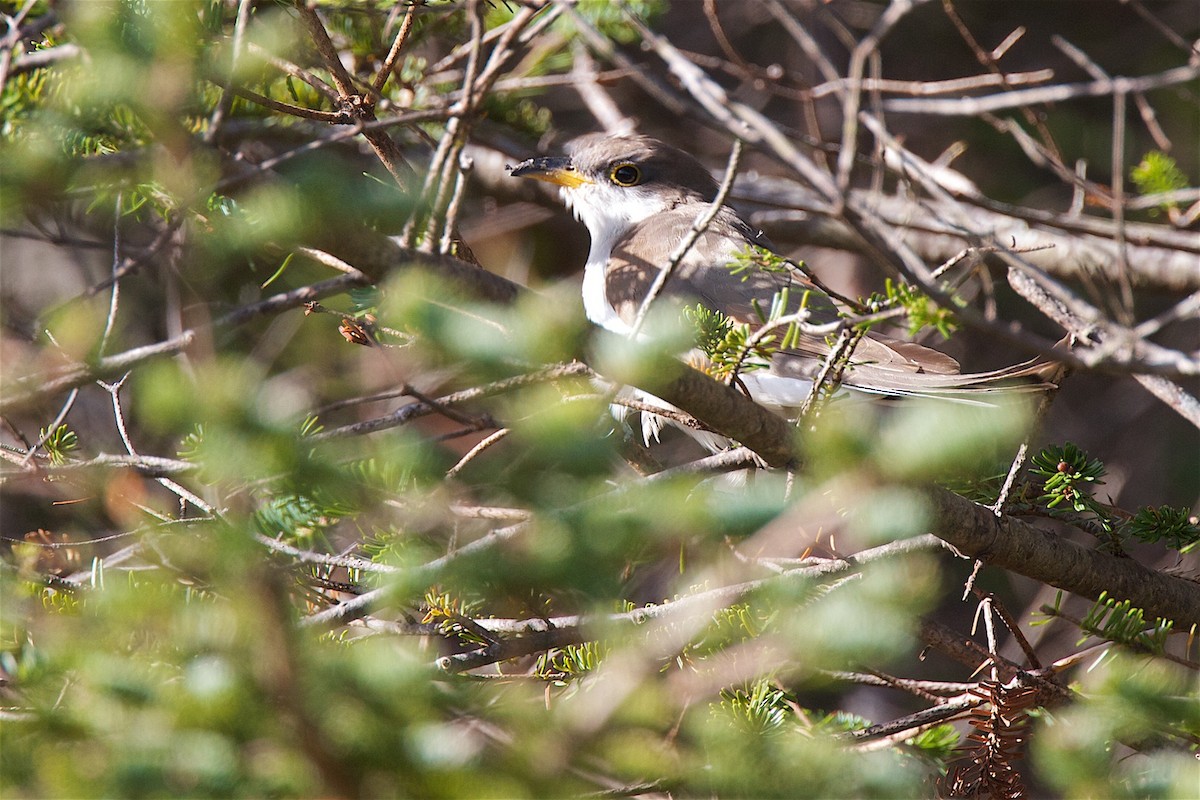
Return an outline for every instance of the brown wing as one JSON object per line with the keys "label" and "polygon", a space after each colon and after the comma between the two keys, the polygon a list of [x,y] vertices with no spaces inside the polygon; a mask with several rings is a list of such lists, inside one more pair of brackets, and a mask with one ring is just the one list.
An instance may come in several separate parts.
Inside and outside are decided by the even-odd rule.
{"label": "brown wing", "polygon": [[[813,290],[815,301],[814,313],[824,322],[835,320],[837,309],[826,296],[799,276],[753,269],[735,275],[730,268],[751,244],[765,245],[766,240],[758,237],[728,208],[722,210],[688,252],[665,285],[661,297],[678,303],[701,302],[741,322],[756,322],[755,300],[764,311],[769,309],[773,294],[790,285],[797,301],[802,290]],[[638,226],[614,247],[606,274],[607,297],[617,312],[627,323],[634,318],[651,283],[690,230],[698,215],[706,209],[702,203],[687,203]]]}
{"label": "brown wing", "polygon": [[[699,302],[740,322],[755,324],[761,320],[756,309],[769,310],[774,295],[783,287],[790,287],[794,306],[805,300],[814,325],[835,321],[839,310],[831,299],[799,275],[753,269],[735,275],[729,267],[750,244],[767,245],[766,240],[755,235],[730,209],[724,208],[696,242],[665,285],[660,300],[679,304]],[[706,206],[690,202],[641,224],[614,247],[607,271],[607,296],[616,311],[627,323],[633,320],[650,285]],[[902,342],[872,334],[861,341],[852,358],[853,371],[866,366],[871,373],[894,373],[951,375],[958,372],[958,363],[947,355],[911,342]],[[777,355],[773,368],[781,374],[810,378],[830,350],[823,337],[802,334],[796,348]]]}

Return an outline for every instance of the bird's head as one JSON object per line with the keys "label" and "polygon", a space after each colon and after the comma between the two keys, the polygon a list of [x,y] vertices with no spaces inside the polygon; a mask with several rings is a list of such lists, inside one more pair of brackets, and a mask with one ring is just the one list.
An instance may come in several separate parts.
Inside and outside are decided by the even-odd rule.
{"label": "bird's head", "polygon": [[635,135],[610,136],[602,134],[590,134],[575,139],[567,146],[567,156],[530,158],[511,169],[512,176],[530,178],[558,185],[564,202],[589,229],[594,244],[618,241],[633,225],[688,202],[712,202],[719,185],[704,166],[689,154],[651,137]]}

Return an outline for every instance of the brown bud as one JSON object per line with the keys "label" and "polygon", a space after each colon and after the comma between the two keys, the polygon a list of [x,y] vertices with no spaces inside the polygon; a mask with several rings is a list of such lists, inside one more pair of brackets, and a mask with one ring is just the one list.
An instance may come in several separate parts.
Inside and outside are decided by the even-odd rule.
{"label": "brown bud", "polygon": [[354,320],[344,317],[338,329],[342,336],[349,342],[356,344],[367,346],[371,345],[371,340],[367,332],[358,324]]}

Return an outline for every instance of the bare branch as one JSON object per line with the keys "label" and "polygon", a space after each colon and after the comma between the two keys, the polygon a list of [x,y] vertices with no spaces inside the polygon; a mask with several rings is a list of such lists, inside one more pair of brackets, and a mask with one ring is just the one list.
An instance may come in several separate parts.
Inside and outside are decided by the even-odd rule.
{"label": "bare branch", "polygon": [[1121,77],[1084,83],[1066,84],[1017,90],[998,94],[972,97],[934,99],[914,98],[895,98],[884,101],[884,111],[950,116],[972,116],[1035,104],[1062,102],[1083,97],[1096,97],[1124,93],[1142,92],[1189,82],[1200,76],[1200,65],[1175,67],[1154,75],[1133,78]]}
{"label": "bare branch", "polygon": [[945,490],[929,488],[921,491],[931,513],[933,533],[967,556],[980,558],[992,566],[1003,568],[1094,600],[1106,591],[1109,596],[1129,601],[1149,614],[1172,620],[1182,629],[1200,623],[1200,584],[1154,570],[1128,558],[1120,558],[1078,545],[1059,535],[1047,532],[1012,517],[997,518],[992,511]]}
{"label": "bare branch", "polygon": [[348,425],[322,432],[313,436],[313,440],[320,440],[367,434],[404,425],[416,418],[439,412],[443,408],[456,406],[478,399],[506,392],[524,386],[568,378],[594,375],[587,366],[579,362],[572,362],[567,364],[556,365],[533,372],[498,381],[482,386],[455,392],[430,401],[419,401],[406,405],[386,416]]}
{"label": "bare branch", "polygon": [[37,384],[29,388],[20,389],[0,399],[0,413],[9,414],[31,407],[54,395],[83,385],[98,379],[107,378],[127,371],[134,366],[146,361],[181,352],[190,346],[195,338],[195,332],[190,330],[175,338],[154,344],[131,349],[122,353],[97,359],[96,363],[72,366],[48,377],[27,378],[13,382],[19,387]]}
{"label": "bare branch", "polygon": [[[1038,262],[1048,273],[1072,280],[1086,273],[1113,279],[1116,244],[1106,236],[1060,229],[1050,221],[1052,215],[1034,212],[1027,219],[975,206],[968,207],[973,223],[968,230],[946,222],[951,210],[942,202],[881,195],[874,200],[879,218],[904,230],[904,241],[929,262],[942,262],[968,246],[984,243],[1051,248],[1039,255]],[[866,248],[845,222],[826,216],[828,209],[818,200],[805,210],[760,210],[752,213],[752,222],[776,238],[799,238],[817,245],[860,252]],[[1200,272],[1195,267],[1197,255],[1190,247],[1178,248],[1127,242],[1130,266],[1130,280],[1135,288],[1158,288],[1170,291],[1194,291],[1200,288]],[[771,183],[759,177],[754,188],[739,189],[738,195],[765,199],[769,193],[762,190]],[[787,191],[792,198],[816,199],[794,183]],[[797,205],[807,205],[802,199]]]}
{"label": "bare branch", "polygon": [[[96,469],[131,469],[146,477],[161,477],[191,473],[199,470],[199,465],[187,461],[155,456],[122,454],[118,455],[101,453],[89,459],[69,462],[57,466],[40,465],[38,469],[49,475],[73,473]],[[9,471],[0,473],[4,477],[11,477],[19,473]],[[23,469],[20,474],[26,474]]]}
{"label": "bare branch", "polygon": [[380,68],[371,86],[372,93],[377,96],[381,94],[386,83],[393,71],[401,51],[411,32],[415,13],[417,8],[421,4],[421,0],[413,0],[410,4],[384,63]]}
{"label": "bare branch", "polygon": [[436,666],[450,672],[461,672],[525,654],[593,639],[597,631],[617,625],[643,626],[653,621],[658,624],[644,634],[651,637],[662,626],[674,624],[699,614],[707,618],[714,609],[725,607],[764,587],[839,575],[854,571],[864,565],[940,546],[932,536],[921,536],[875,547],[844,559],[832,559],[820,564],[791,569],[774,576],[687,594],[680,598],[655,605],[639,607],[631,611],[604,615],[579,615],[521,620],[477,619],[476,623],[492,632],[514,634],[520,637],[501,642],[501,647],[487,648],[438,659]]}
{"label": "bare branch", "polygon": [[[359,121],[371,122],[376,120],[372,103],[356,92],[352,79],[342,63],[315,9],[310,6],[306,0],[293,0],[293,5],[297,10],[326,66],[333,77],[338,90],[343,111]],[[406,188],[412,179],[412,171],[396,144],[386,132],[372,128],[364,128],[363,133],[382,163],[400,188]]]}
{"label": "bare branch", "polygon": [[1055,73],[1050,68],[1018,73],[987,74],[936,81],[909,81],[890,79],[865,78],[855,81],[850,78],[841,78],[818,85],[807,91],[812,97],[817,98],[843,93],[857,83],[862,91],[919,96],[929,96],[960,93],[985,87],[1041,84],[1053,79]]}

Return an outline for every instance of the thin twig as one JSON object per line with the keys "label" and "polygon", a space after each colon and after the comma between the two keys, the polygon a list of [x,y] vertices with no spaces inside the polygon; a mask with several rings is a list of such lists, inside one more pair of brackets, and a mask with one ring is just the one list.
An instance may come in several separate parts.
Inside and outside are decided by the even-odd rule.
{"label": "thin twig", "polygon": [[402,49],[407,40],[412,29],[415,12],[418,6],[423,4],[423,0],[410,0],[408,8],[387,56],[371,85],[371,93],[377,97],[382,95],[382,91],[393,71]]}
{"label": "thin twig", "polygon": [[315,9],[304,0],[294,0],[293,4],[306,28],[324,63],[334,80],[342,100],[355,94],[353,80],[338,56],[337,52],[326,30]]}
{"label": "thin twig", "polygon": [[247,48],[249,52],[262,59],[280,71],[305,83],[330,100],[336,102],[338,98],[337,91],[325,81],[299,66],[289,61],[282,59],[253,42],[247,42]]}
{"label": "thin twig", "polygon": [[[1040,670],[1042,666],[1033,648],[1020,629],[1019,623],[994,596],[987,594],[991,610],[999,617],[1016,641],[1024,654],[1032,670]],[[986,594],[976,589],[976,594],[982,598]]]}
{"label": "thin twig", "polygon": [[[94,380],[123,372],[142,362],[183,351],[193,343],[196,333],[189,329],[179,336],[165,341],[131,349],[119,354],[104,357],[91,364],[72,366],[58,372],[50,377],[37,379],[37,385],[0,398],[0,413],[11,413],[15,410],[40,402],[43,398],[81,386]],[[33,381],[27,380],[16,383],[27,385]]]}
{"label": "thin twig", "polygon": [[[334,79],[343,111],[356,120],[364,122],[376,121],[372,101],[356,92],[352,79],[342,63],[315,9],[305,0],[293,0],[293,5],[297,10],[327,68]],[[412,177],[412,171],[396,143],[383,131],[364,127],[363,133],[378,157],[400,188],[406,188]]]}
{"label": "thin twig", "polygon": [[891,29],[918,4],[925,0],[892,0],[884,12],[875,22],[869,32],[852,50],[847,73],[850,83],[843,99],[843,117],[842,132],[836,168],[836,183],[841,195],[849,189],[851,173],[857,151],[858,122],[861,108],[862,79],[867,58],[875,53],[882,40]]}
{"label": "thin twig", "polygon": [[[410,586],[432,583],[444,569],[457,560],[483,552],[515,537],[526,529],[528,523],[520,523],[493,531],[447,555],[405,572],[406,581]],[[388,585],[365,593],[353,599],[311,615],[301,620],[301,625],[308,627],[325,627],[331,625],[343,624],[366,614],[370,609],[379,607],[395,593],[396,587]]]}
{"label": "thin twig", "polygon": [[[922,97],[961,93],[987,87],[1042,84],[1054,78],[1054,72],[1051,68],[1026,72],[980,75],[936,81],[910,81],[878,78],[863,78],[857,82],[863,91]],[[849,78],[839,78],[834,81],[819,84],[806,92],[814,98],[819,98],[846,91],[856,82]]]}
{"label": "thin twig", "polygon": [[1171,68],[1157,74],[1133,78],[1123,77],[1088,82],[1022,89],[997,94],[955,98],[895,98],[884,101],[884,110],[890,112],[953,116],[978,116],[986,112],[994,112],[1036,104],[1058,103],[1080,98],[1108,96],[1120,91],[1127,93],[1148,91],[1189,82],[1200,76],[1200,65]]}
{"label": "thin twig", "polygon": [[212,80],[228,94],[232,94],[264,107],[290,116],[338,125],[351,124],[355,122],[354,118],[344,110],[332,111],[325,111],[307,108],[275,100],[252,90],[232,84],[227,81],[223,83],[215,78]]}
{"label": "thin twig", "polygon": [[[401,235],[401,240],[406,248],[415,246],[424,251],[433,252],[441,238],[439,234],[443,220],[439,200],[448,198],[449,187],[457,176],[458,156],[464,143],[472,111],[479,99],[475,94],[483,37],[482,14],[478,0],[470,0],[467,16],[470,28],[470,46],[468,59],[462,82],[461,96],[451,109],[451,115],[430,161],[419,200]],[[426,221],[426,229],[421,241],[416,241],[420,221]],[[515,29],[516,18],[505,33]]]}
{"label": "thin twig", "polygon": [[454,255],[458,215],[464,195],[464,190],[467,179],[474,166],[473,160],[460,152],[458,161],[459,165],[456,171],[452,191],[447,205],[438,252]]}
{"label": "thin twig", "polygon": [[205,144],[211,145],[216,142],[225,118],[232,106],[232,96],[230,92],[230,85],[244,47],[245,33],[253,0],[239,0],[235,19],[229,67],[230,78],[221,85],[222,94],[209,120],[208,126],[202,137]]}
{"label": "thin twig", "polygon": [[836,341],[823,361],[810,390],[796,417],[797,426],[809,424],[813,415],[820,412],[822,400],[831,396],[840,383],[842,374],[851,357],[856,346],[866,334],[866,328],[857,328],[847,325],[840,330]]}
{"label": "thin twig", "polygon": [[588,110],[606,132],[612,135],[616,135],[632,133],[635,129],[634,121],[623,114],[610,96],[600,85],[600,78],[593,60],[586,47],[577,40],[572,47],[573,60],[569,83],[579,96]]}
{"label": "thin twig", "polygon": [[332,555],[309,550],[304,550],[277,539],[260,534],[255,534],[255,539],[270,550],[288,555],[302,563],[311,563],[381,574],[398,574],[404,572],[401,568],[358,557]]}
{"label": "thin twig", "polygon": [[[111,384],[98,380],[99,385],[110,394],[115,424],[120,438],[129,456],[136,458],[143,458],[134,446],[127,427],[119,393],[132,373],[126,372],[120,379]],[[181,501],[190,503],[205,514],[213,515],[217,512],[212,506],[178,483],[165,476],[156,476],[156,481],[165,488],[179,497]]]}
{"label": "thin twig", "polygon": [[510,434],[511,430],[507,428],[501,428],[483,439],[473,447],[454,465],[446,472],[446,478],[455,478],[462,469],[484,451]]}
{"label": "thin twig", "polygon": [[329,253],[319,249],[301,246],[294,248],[296,252],[316,262],[334,269],[363,284],[369,283],[368,277],[358,269],[339,258]]}
{"label": "thin twig", "polygon": [[103,354],[107,346],[109,338],[114,327],[120,300],[120,280],[118,273],[122,260],[121,255],[121,248],[120,225],[122,216],[123,192],[118,190],[114,201],[113,244],[113,254],[111,270],[112,276],[112,285],[109,308],[97,348],[97,353]]}
{"label": "thin twig", "polygon": [[481,386],[452,393],[428,402],[417,402],[406,405],[386,416],[344,426],[316,434],[312,438],[317,440],[367,434],[403,425],[416,418],[438,412],[442,408],[457,406],[467,402],[505,392],[527,385],[575,377],[590,376],[594,374],[586,365],[578,362],[550,366],[544,369]]}
{"label": "thin twig", "polygon": [[1128,253],[1126,248],[1127,236],[1125,225],[1124,190],[1124,176],[1127,92],[1119,90],[1114,93],[1113,106],[1112,175],[1113,210],[1116,229],[1116,250],[1118,259],[1116,267],[1117,282],[1120,289],[1120,305],[1116,308],[1118,320],[1125,326],[1132,326],[1134,319],[1132,286],[1130,281]]}
{"label": "thin twig", "polygon": [[1175,30],[1145,8],[1141,0],[1122,0],[1123,4],[1130,7],[1144,20],[1157,30],[1171,44],[1190,55],[1200,55],[1200,43],[1187,41]]}
{"label": "thin twig", "polygon": [[847,559],[836,559],[817,565],[796,568],[765,578],[738,583],[692,593],[657,605],[639,607],[628,612],[596,615],[581,615],[523,620],[477,619],[477,623],[491,631],[521,634],[520,638],[507,640],[508,645],[501,648],[483,649],[438,659],[435,666],[448,672],[457,673],[528,653],[585,641],[594,637],[593,631],[619,625],[645,626],[649,622],[658,623],[643,634],[648,637],[659,633],[667,626],[677,626],[686,621],[700,622],[709,620],[713,611],[738,602],[748,595],[767,587],[786,585],[790,582],[840,576],[868,564],[939,546],[933,537],[922,536],[887,544],[862,551]]}
{"label": "thin twig", "polygon": [[890,744],[911,738],[921,731],[937,725],[946,723],[985,703],[983,699],[971,695],[967,695],[940,703],[931,708],[884,723],[864,727],[849,733],[854,739],[868,744],[860,745],[858,749],[871,749],[876,740],[883,740]]}
{"label": "thin twig", "polygon": [[54,419],[43,431],[36,442],[29,447],[19,463],[23,467],[28,465],[42,446],[54,435],[73,407],[79,393],[79,388],[73,388]]}
{"label": "thin twig", "polygon": [[0,92],[6,87],[15,48],[19,43],[19,36],[22,22],[35,5],[38,0],[26,0],[25,4],[8,21],[9,29],[0,45]]}
{"label": "thin twig", "polygon": [[[40,468],[48,475],[66,474],[100,468],[115,469],[132,469],[142,476],[153,477],[191,473],[199,470],[199,465],[178,459],[144,455],[133,456],[125,454],[118,455],[101,453],[90,458],[78,461],[70,461],[56,466],[44,465]],[[14,473],[2,472],[0,475],[7,477]]]}

